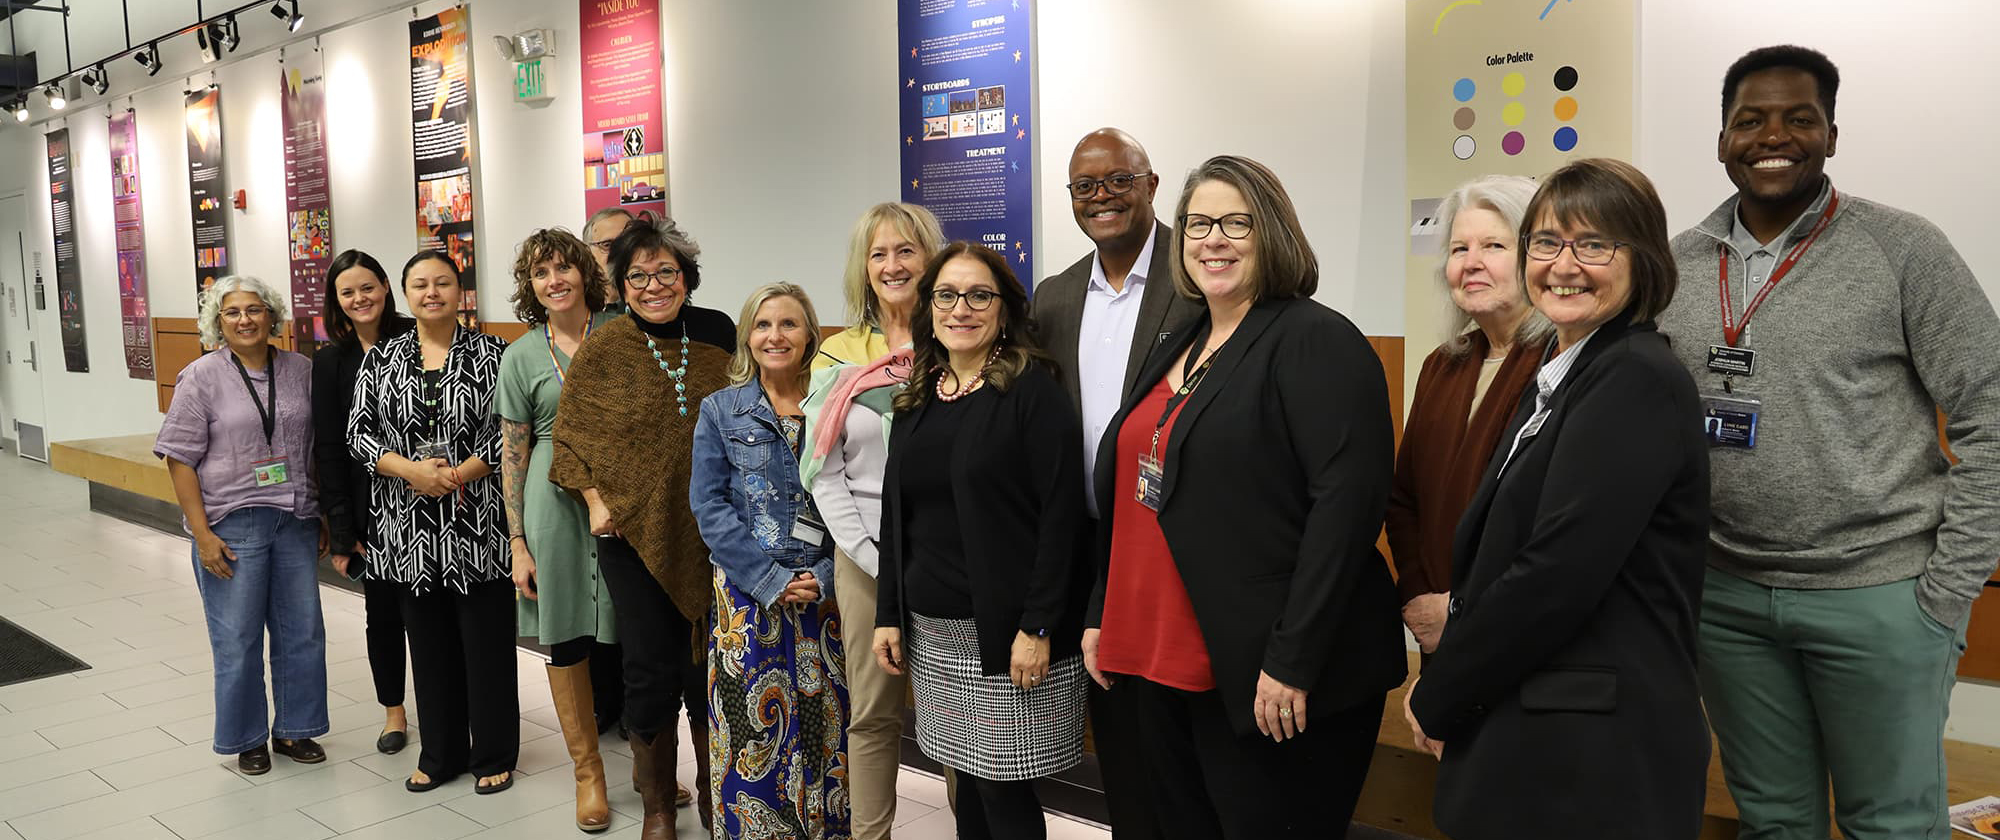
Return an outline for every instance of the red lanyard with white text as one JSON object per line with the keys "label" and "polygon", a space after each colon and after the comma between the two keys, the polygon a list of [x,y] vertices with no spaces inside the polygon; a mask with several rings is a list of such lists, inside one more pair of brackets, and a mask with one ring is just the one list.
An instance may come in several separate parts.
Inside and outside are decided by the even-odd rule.
{"label": "red lanyard with white text", "polygon": [[1829,225],[1837,209],[1839,198],[1837,191],[1830,191],[1829,202],[1806,237],[1779,263],[1754,297],[1748,301],[1740,324],[1735,322],[1730,299],[1728,248],[1724,245],[1718,244],[1720,266],[1719,272],[1721,321],[1724,340],[1731,348],[1737,345],[1754,313],[1770,293],[1810,248]]}

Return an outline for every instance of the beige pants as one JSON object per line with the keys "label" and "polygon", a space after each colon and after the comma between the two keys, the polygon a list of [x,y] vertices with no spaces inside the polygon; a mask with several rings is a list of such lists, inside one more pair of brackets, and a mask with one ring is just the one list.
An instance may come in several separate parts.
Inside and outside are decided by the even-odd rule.
{"label": "beige pants", "polygon": [[896,811],[902,713],[908,678],[889,675],[878,666],[872,649],[877,603],[875,579],[862,570],[843,552],[836,552],[834,591],[843,629],[851,713],[848,735],[849,796],[852,813],[852,836],[857,840],[888,840]]}

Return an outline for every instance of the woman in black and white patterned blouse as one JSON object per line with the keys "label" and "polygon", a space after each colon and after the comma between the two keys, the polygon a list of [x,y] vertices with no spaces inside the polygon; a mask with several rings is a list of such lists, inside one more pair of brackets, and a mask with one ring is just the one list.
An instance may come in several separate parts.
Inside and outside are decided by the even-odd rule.
{"label": "woman in black and white patterned blouse", "polygon": [[365,544],[370,567],[405,586],[402,607],[410,645],[418,711],[423,728],[421,757],[405,787],[414,792],[428,791],[468,771],[477,776],[476,793],[494,793],[511,786],[519,747],[512,588],[500,483],[494,471],[501,449],[498,420],[492,406],[505,342],[458,325],[461,292],[457,267],[445,254],[423,250],[405,264],[401,283],[418,322],[415,330],[382,342],[367,353],[357,379],[347,431],[353,456],[371,472],[371,507],[378,519]]}

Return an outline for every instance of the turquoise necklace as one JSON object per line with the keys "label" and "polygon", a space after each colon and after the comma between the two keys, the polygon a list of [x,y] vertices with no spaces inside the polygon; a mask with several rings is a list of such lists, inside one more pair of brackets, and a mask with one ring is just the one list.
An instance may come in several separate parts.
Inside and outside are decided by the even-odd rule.
{"label": "turquoise necklace", "polygon": [[678,368],[670,366],[651,336],[647,336],[646,343],[658,367],[667,374],[674,384],[679,414],[684,417],[688,414],[685,377],[689,368],[689,343],[686,324],[683,322],[683,334],[680,338],[680,362]]}

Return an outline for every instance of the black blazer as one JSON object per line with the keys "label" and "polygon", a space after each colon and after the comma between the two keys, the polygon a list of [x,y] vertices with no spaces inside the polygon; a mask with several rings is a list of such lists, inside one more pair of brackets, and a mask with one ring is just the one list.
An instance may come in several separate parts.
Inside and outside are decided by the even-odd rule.
{"label": "black blazer", "polygon": [[[1016,632],[1050,630],[1052,662],[1078,653],[1091,565],[1083,557],[1084,506],[1080,426],[1054,375],[1038,363],[1019,376],[998,399],[973,403],[952,451],[950,468],[952,487],[962,529],[983,674],[1007,674]],[[898,481],[908,430],[922,424],[934,398],[912,411],[894,415],[884,479],[884,515],[876,626],[906,628],[907,610],[901,598],[908,538],[904,522],[909,508]]]}
{"label": "black blazer", "polygon": [[[365,467],[350,456],[347,443],[347,420],[364,351],[359,340],[351,337],[320,347],[313,355],[312,389],[315,432],[314,452],[319,506],[328,523],[330,551],[354,555],[354,545],[364,541],[371,523],[369,477]],[[407,324],[403,328],[384,332],[383,340],[407,330]],[[358,555],[351,562],[362,562]]]}
{"label": "black blazer", "polygon": [[[1130,394],[1150,354],[1193,321],[1203,307],[1180,296],[1174,288],[1170,265],[1179,251],[1171,228],[1156,221],[1154,228],[1154,247],[1130,344],[1120,398],[1121,402]],[[1060,364],[1062,380],[1074,410],[1081,413],[1081,394],[1077,377],[1081,321],[1091,273],[1099,254],[1094,250],[1063,271],[1045,279],[1036,287],[1031,312],[1038,341]]]}
{"label": "black blazer", "polygon": [[[1274,300],[1257,303],[1217,355],[1207,376],[1182,407],[1162,458],[1166,472],[1159,522],[1193,606],[1225,711],[1239,735],[1256,732],[1251,708],[1259,671],[1308,692],[1311,709],[1335,710],[1380,700],[1383,693],[1400,684],[1407,672],[1399,603],[1386,563],[1375,546],[1392,480],[1394,448],[1384,369],[1361,332],[1343,316],[1312,300]],[[1133,488],[1116,486],[1116,436],[1132,409],[1163,376],[1181,351],[1210,332],[1207,312],[1155,354],[1100,445],[1095,474],[1097,498],[1112,501]],[[1100,626],[1116,504],[1100,505],[1098,573],[1085,626]]]}
{"label": "black blazer", "polygon": [[1709,519],[1708,451],[1695,384],[1651,322],[1629,327],[1623,314],[1597,331],[1548,402],[1548,417],[1499,473],[1517,433],[1535,411],[1536,386],[1525,394],[1456,532],[1450,614],[1440,644],[1413,691],[1411,707],[1425,733],[1446,743],[1434,804],[1436,825],[1456,839],[1550,836],[1691,839],[1701,827],[1710,741],[1696,682],[1696,637]]}

